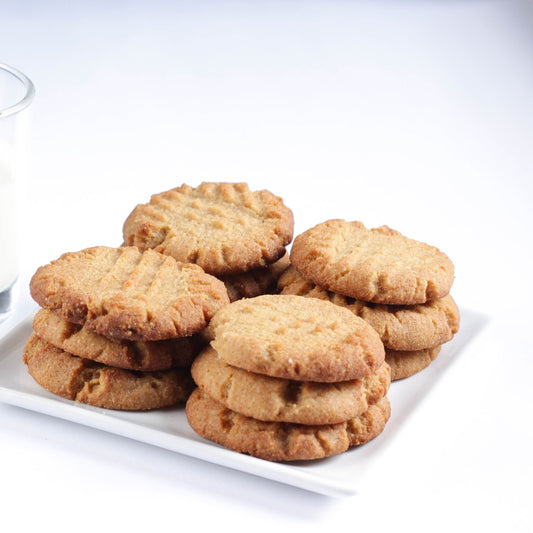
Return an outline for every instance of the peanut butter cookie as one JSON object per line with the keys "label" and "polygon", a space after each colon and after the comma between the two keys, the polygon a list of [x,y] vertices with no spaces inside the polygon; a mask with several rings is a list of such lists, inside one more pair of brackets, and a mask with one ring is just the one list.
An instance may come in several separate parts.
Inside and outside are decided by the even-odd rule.
{"label": "peanut butter cookie", "polygon": [[47,309],[40,309],[36,314],[33,321],[33,329],[40,338],[61,349],[74,355],[110,366],[139,371],[155,371],[164,370],[177,366],[189,367],[206,343],[201,334],[158,341],[129,341],[105,337],[87,329],[83,326],[66,321]]}
{"label": "peanut butter cookie", "polygon": [[435,247],[408,238],[386,226],[368,229],[360,222],[348,222],[344,220],[329,220],[310,229],[295,238],[290,255],[291,263],[303,276],[327,290],[364,301],[387,304],[412,305],[439,299],[448,294],[454,278],[454,267],[450,259]]}
{"label": "peanut butter cookie", "polygon": [[428,349],[412,351],[396,351],[386,349],[386,360],[391,369],[391,376],[393,381],[409,377],[419,372],[428,366],[431,362],[435,360],[441,350],[441,345]]}
{"label": "peanut butter cookie", "polygon": [[39,385],[56,395],[79,402],[103,408],[122,410],[147,410],[169,406],[181,402],[185,402],[194,388],[194,383],[187,368],[176,368],[159,372],[140,373],[107,366],[72,355],[40,339],[36,334],[32,333],[25,346],[23,358],[30,374]]}
{"label": "peanut butter cookie", "polygon": [[371,405],[378,402],[387,393],[391,380],[390,367],[383,363],[376,373],[361,379],[336,383],[303,382],[271,377],[243,370],[229,365],[220,359],[213,348],[207,347],[195,360],[191,369],[192,376],[196,384],[207,394],[215,400],[232,410],[259,420],[308,424],[333,424],[345,421],[361,414]]}
{"label": "peanut butter cookie", "polygon": [[230,302],[223,282],[205,272],[196,265],[180,263],[173,258],[152,250],[141,252],[135,247],[112,248],[100,246],[66,254],[37,270],[30,282],[30,292],[36,302],[67,321],[82,325],[92,331],[108,337],[129,340],[152,341],[192,335],[204,329],[215,311]]}
{"label": "peanut butter cookie", "polygon": [[220,358],[229,364],[249,371],[287,379],[302,381],[335,382],[351,380],[366,376],[376,371],[384,361],[384,348],[378,334],[370,325],[347,309],[327,301],[290,295],[264,295],[233,302],[217,311],[210,324],[211,344]]}
{"label": "peanut butter cookie", "polygon": [[188,399],[186,406],[186,413],[189,424],[199,435],[235,451],[271,461],[295,461],[319,459],[341,453],[353,446],[362,444],[375,437],[383,430],[390,415],[390,405],[386,397],[368,409],[365,413],[347,422],[328,425],[309,425],[260,421],[233,411],[217,402],[197,388]]}
{"label": "peanut butter cookie", "polygon": [[293,234],[293,215],[280,198],[268,191],[251,191],[246,183],[203,183],[195,188],[185,185],[168,191],[153,195],[149,203],[136,206],[123,225],[123,236],[125,244],[138,246],[142,250],[151,248],[171,256],[180,261],[199,264],[206,272],[216,275],[233,274],[264,267],[280,258],[285,252],[285,246],[291,242]]}

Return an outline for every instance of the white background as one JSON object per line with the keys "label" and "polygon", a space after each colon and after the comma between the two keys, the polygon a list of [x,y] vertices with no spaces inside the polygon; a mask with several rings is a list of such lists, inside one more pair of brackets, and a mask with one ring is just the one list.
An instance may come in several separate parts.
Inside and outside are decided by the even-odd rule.
{"label": "white background", "polygon": [[342,498],[326,497],[192,459],[75,424],[0,404],[0,493],[3,524],[15,518],[18,530],[88,531],[93,529],[138,531],[200,527],[258,531],[299,526],[323,532],[325,526],[364,531],[383,531],[400,527],[414,531],[531,531],[532,427],[531,377],[533,372],[531,330],[533,195],[533,5],[532,1],[401,1],[167,1],[93,2],[0,0],[0,60],[24,71],[36,84],[37,95],[33,108],[29,182],[24,218],[20,304],[12,319],[0,326],[0,336],[32,307],[26,284],[37,267],[67,252],[98,244],[120,245],[122,222],[136,204],[148,201],[150,195],[181,184],[216,180],[247,181],[252,189],[266,188],[283,197],[296,216],[295,234],[329,218],[360,220],[370,227],[387,224],[406,235],[439,246],[457,266],[453,294],[460,307],[487,315],[488,324],[413,416],[402,446],[392,449],[358,495]]}

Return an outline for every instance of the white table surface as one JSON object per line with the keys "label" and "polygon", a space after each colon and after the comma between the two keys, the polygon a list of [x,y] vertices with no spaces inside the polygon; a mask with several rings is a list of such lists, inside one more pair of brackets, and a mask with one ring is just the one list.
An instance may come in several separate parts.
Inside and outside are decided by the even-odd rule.
{"label": "white table surface", "polygon": [[120,245],[122,222],[136,204],[146,202],[151,194],[185,183],[194,185],[204,180],[247,181],[253,189],[267,188],[284,198],[295,214],[296,234],[331,217],[362,221],[369,227],[386,224],[409,236],[438,246],[455,261],[456,277],[452,293],[461,308],[486,315],[487,325],[414,413],[397,447],[393,446],[358,495],[337,498],[324,496],[245,474],[86,427],[0,403],[0,465],[3,523],[17,523],[16,530],[88,531],[93,529],[132,531],[228,526],[238,531],[287,530],[296,525],[323,532],[324,526],[363,531],[384,531],[399,527],[412,531],[532,531],[533,517],[530,509],[533,441],[531,379],[533,374],[531,330],[533,195],[533,3],[529,1],[353,1],[43,2],[0,2],[0,61],[16,66],[32,78],[38,91],[33,110],[29,184],[23,236],[24,247],[20,303],[10,320],[0,325],[1,336],[33,307],[26,285],[36,268],[66,252],[97,244]]}

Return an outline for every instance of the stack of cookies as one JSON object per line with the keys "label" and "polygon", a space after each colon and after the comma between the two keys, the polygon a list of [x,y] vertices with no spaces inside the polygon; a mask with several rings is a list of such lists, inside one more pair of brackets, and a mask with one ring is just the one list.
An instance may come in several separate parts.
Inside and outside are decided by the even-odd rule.
{"label": "stack of cookies", "polygon": [[449,293],[455,273],[450,259],[436,248],[407,238],[385,226],[368,230],[362,223],[331,219],[297,236],[289,254],[286,250],[293,237],[293,214],[281,199],[267,190],[252,192],[245,183],[203,183],[195,188],[186,185],[152,196],[147,204],[137,205],[123,223],[123,247],[95,247],[64,255],[37,270],[30,283],[31,295],[41,308],[34,317],[33,331],[26,344],[23,357],[33,378],[50,392],[69,399],[109,409],[140,410],[154,409],[185,402],[188,422],[196,433],[231,449],[271,461],[298,461],[324,458],[372,440],[382,432],[391,414],[387,394],[391,381],[409,376],[427,366],[459,329],[459,311]]}
{"label": "stack of cookies", "polygon": [[393,381],[410,376],[426,367],[436,358],[442,344],[451,340],[459,327],[459,310],[449,292],[454,278],[454,267],[449,258],[435,247],[408,238],[385,226],[368,230],[362,223],[339,220],[329,220],[310,229],[295,238],[290,255],[291,266],[279,277],[278,288],[281,294],[311,297],[330,301],[349,310],[366,321],[378,332],[386,350],[386,360],[391,368]]}
{"label": "stack of cookies", "polygon": [[346,309],[326,301],[289,295],[264,295],[234,302],[217,311],[209,326],[211,345],[203,350],[193,362],[192,375],[197,387],[186,403],[186,413],[190,426],[200,435],[233,450],[271,461],[296,461],[317,459],[344,452],[351,447],[367,442],[381,433],[390,415],[390,406],[386,396],[391,380],[389,367],[384,361],[384,347],[376,331],[364,321]]}
{"label": "stack of cookies", "polygon": [[282,199],[267,191],[251,191],[246,183],[205,183],[195,188],[186,185],[153,195],[148,203],[137,205],[125,221],[123,228],[124,244],[136,246],[141,250],[152,249],[171,256],[179,261],[194,263],[202,267],[206,273],[214,275],[224,281],[231,301],[275,292],[277,279],[290,262],[285,247],[292,241],[294,224],[292,211],[284,205]]}
{"label": "stack of cookies", "polygon": [[41,308],[34,317],[33,331],[25,346],[23,357],[30,373],[39,384],[54,394],[98,407],[126,410],[145,410],[163,407],[186,401],[194,387],[190,372],[191,362],[205,344],[204,331],[214,313],[229,302],[224,284],[195,265],[180,263],[170,257],[151,250],[141,252],[135,247],[110,248],[101,246],[66,254],[37,270],[30,283],[31,295]]}

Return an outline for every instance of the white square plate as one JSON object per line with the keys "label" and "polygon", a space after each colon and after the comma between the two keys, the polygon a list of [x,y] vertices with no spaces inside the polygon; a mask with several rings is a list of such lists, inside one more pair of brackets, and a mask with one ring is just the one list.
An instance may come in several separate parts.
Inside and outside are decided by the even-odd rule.
{"label": "white square plate", "polygon": [[32,314],[0,340],[0,400],[10,404],[82,424],[207,461],[319,493],[338,496],[352,494],[359,490],[364,476],[376,461],[380,458],[402,428],[404,419],[410,416],[438,379],[444,375],[451,364],[466,348],[468,342],[482,330],[487,318],[473,311],[461,310],[461,329],[452,341],[444,345],[437,359],[426,369],[410,378],[392,383],[388,394],[392,408],[392,415],[383,433],[371,442],[336,456],[321,460],[302,463],[274,463],[234,452],[198,436],[189,426],[182,406],[146,412],[124,412],[97,408],[61,398],[40,387],[28,373],[22,359],[23,347],[32,330]]}

